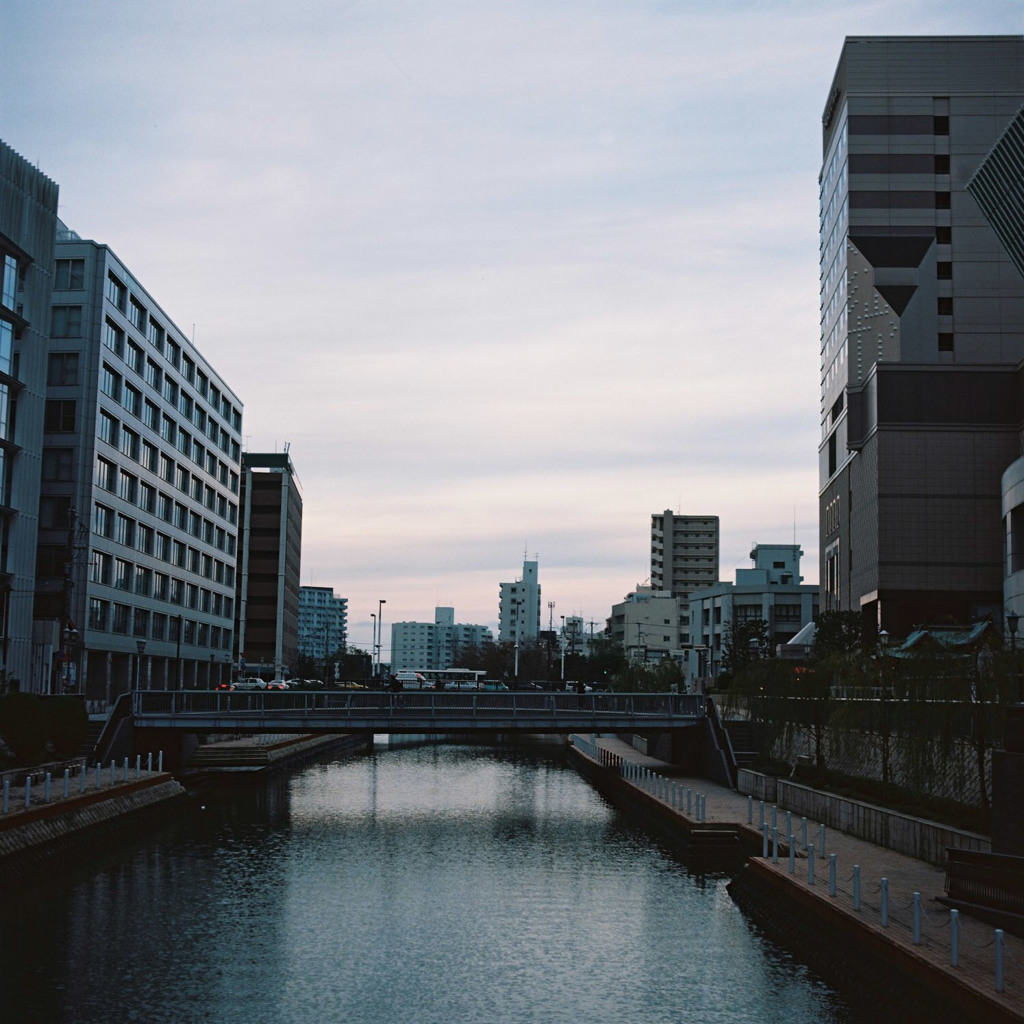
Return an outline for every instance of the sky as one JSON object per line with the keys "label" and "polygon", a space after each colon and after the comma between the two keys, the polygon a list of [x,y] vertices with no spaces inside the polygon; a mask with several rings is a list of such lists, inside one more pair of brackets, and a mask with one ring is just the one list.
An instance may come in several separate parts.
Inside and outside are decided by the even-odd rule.
{"label": "sky", "polygon": [[497,625],[499,582],[519,579],[524,557],[538,560],[546,624],[577,613],[600,630],[613,605],[650,576],[650,516],[665,509],[721,517],[720,578],[731,581],[755,542],[800,543],[805,582],[817,583],[818,304],[817,203],[821,114],[845,35],[1022,34],[1024,7],[1016,0],[861,2],[642,0],[452,0],[439,4],[321,0],[4,0],[0,5],[0,137],[60,184],[60,218],[80,235],[108,244],[243,401],[247,451],[290,451],[304,494],[302,580],[349,598],[349,642],[368,649],[378,600],[385,600],[384,659],[392,621],[432,621],[435,605],[455,606],[456,621]]}

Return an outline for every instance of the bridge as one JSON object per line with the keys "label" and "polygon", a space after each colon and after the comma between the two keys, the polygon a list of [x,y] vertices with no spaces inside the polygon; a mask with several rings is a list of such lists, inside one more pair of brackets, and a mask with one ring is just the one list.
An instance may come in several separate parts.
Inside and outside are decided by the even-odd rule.
{"label": "bridge", "polygon": [[301,733],[341,733],[358,731],[425,734],[483,732],[569,733],[574,732],[616,732],[679,729],[701,724],[707,713],[703,695],[677,694],[582,694],[531,692],[341,691],[311,692],[285,691],[136,691],[132,693],[130,714],[135,729],[168,729],[192,732]]}

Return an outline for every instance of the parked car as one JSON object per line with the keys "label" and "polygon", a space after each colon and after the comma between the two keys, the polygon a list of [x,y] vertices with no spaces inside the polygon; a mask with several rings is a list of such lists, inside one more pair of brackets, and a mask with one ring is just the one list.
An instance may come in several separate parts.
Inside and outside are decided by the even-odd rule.
{"label": "parked car", "polygon": [[231,682],[222,682],[217,684],[214,689],[218,691],[231,691],[235,689],[235,684]]}
{"label": "parked car", "polygon": [[289,688],[287,681],[283,679],[273,679],[265,684],[265,689],[270,690],[283,691]]}
{"label": "parked car", "polygon": [[235,690],[245,690],[249,691],[256,690],[265,690],[268,684],[262,679],[255,677],[239,678],[234,685]]}

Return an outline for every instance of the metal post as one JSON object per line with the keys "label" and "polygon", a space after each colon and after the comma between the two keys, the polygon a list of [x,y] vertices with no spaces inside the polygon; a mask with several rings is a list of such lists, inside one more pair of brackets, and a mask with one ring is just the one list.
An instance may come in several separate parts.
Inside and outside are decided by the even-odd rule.
{"label": "metal post", "polygon": [[86,776],[87,772],[84,760],[81,766],[80,781],[80,792],[83,793],[85,792],[86,784]]}
{"label": "metal post", "polygon": [[5,778],[4,780],[3,787],[2,810],[3,814],[7,814],[9,811],[10,785],[10,780]]}
{"label": "metal post", "polygon": [[825,824],[821,823],[819,827],[819,838],[818,849],[820,854],[824,856],[825,848]]}
{"label": "metal post", "polygon": [[70,768],[65,768],[63,780],[63,785],[62,794],[64,799],[68,798],[69,794],[70,772]]}
{"label": "metal post", "polygon": [[44,785],[44,803],[50,803],[51,799],[51,773],[46,771]]}
{"label": "metal post", "polygon": [[777,827],[777,805],[773,804],[772,808],[771,823],[773,828]]}
{"label": "metal post", "polygon": [[766,822],[761,825],[762,835],[762,856],[765,860],[768,856],[768,826]]}
{"label": "metal post", "polygon": [[790,874],[795,874],[795,837],[791,832],[788,836],[789,869]]}
{"label": "metal post", "polygon": [[1003,929],[995,929],[995,991],[1001,994],[1004,990],[1004,933]]}
{"label": "metal post", "polygon": [[807,836],[807,821],[806,817],[802,817],[801,822],[801,842],[802,848],[806,851],[808,847]]}
{"label": "metal post", "polygon": [[692,813],[692,789],[688,788],[687,791],[687,811],[686,811],[688,818]]}
{"label": "metal post", "polygon": [[26,775],[24,804],[25,808],[29,808],[31,801],[31,775]]}
{"label": "metal post", "polygon": [[808,848],[808,885],[814,885],[814,870],[815,852],[814,845],[810,844]]}
{"label": "metal post", "polygon": [[98,790],[101,785],[101,778],[102,766],[98,761],[96,765],[96,771],[95,786]]}
{"label": "metal post", "polygon": [[836,876],[837,870],[837,856],[834,852],[829,854],[829,895],[834,898],[837,893],[837,880]]}
{"label": "metal post", "polygon": [[152,772],[152,765],[153,757],[152,752],[149,752],[147,756],[147,772]]}
{"label": "metal post", "polygon": [[772,834],[772,863],[777,864],[779,859],[778,852],[778,829],[776,825],[773,825],[771,830]]}
{"label": "metal post", "polygon": [[128,778],[129,765],[129,761],[128,757],[125,757],[123,763],[123,781],[127,782]]}
{"label": "metal post", "polygon": [[116,762],[112,760],[109,767],[109,784],[112,786],[116,783]]}
{"label": "metal post", "polygon": [[161,749],[158,753],[158,772],[163,773],[163,752]]}
{"label": "metal post", "polygon": [[787,836],[792,834],[792,815],[790,811],[786,811],[785,826],[785,833]]}
{"label": "metal post", "polygon": [[135,767],[135,771],[136,781],[138,781],[140,777],[141,769],[141,754],[138,754],[136,760]]}
{"label": "metal post", "polygon": [[959,967],[959,913],[957,909],[951,909],[950,915],[951,955],[951,966],[955,967]]}
{"label": "metal post", "polygon": [[913,892],[913,945],[921,945],[921,896],[920,892]]}
{"label": "metal post", "polygon": [[748,795],[747,818],[747,824],[751,826],[753,818],[753,799],[752,795]]}
{"label": "metal post", "polygon": [[888,878],[881,878],[881,925],[884,929],[888,927]]}
{"label": "metal post", "polygon": [[861,888],[860,865],[854,865],[853,872],[853,909],[859,912],[861,901]]}
{"label": "metal post", "polygon": [[765,808],[764,801],[763,799],[759,801],[759,827],[763,827],[765,824]]}

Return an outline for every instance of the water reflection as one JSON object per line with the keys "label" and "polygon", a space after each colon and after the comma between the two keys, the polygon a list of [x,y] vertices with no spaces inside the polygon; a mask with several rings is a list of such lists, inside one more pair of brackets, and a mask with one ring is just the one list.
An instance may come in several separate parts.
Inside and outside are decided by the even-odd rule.
{"label": "water reflection", "polygon": [[581,1019],[600,1022],[847,1020],[846,1011],[826,989],[756,936],[731,902],[722,876],[694,875],[605,803],[548,749],[430,746],[395,750],[315,766],[255,789],[203,794],[186,820],[147,837],[64,884],[15,894],[0,913],[0,984],[19,1021],[384,1022],[512,1022]]}

